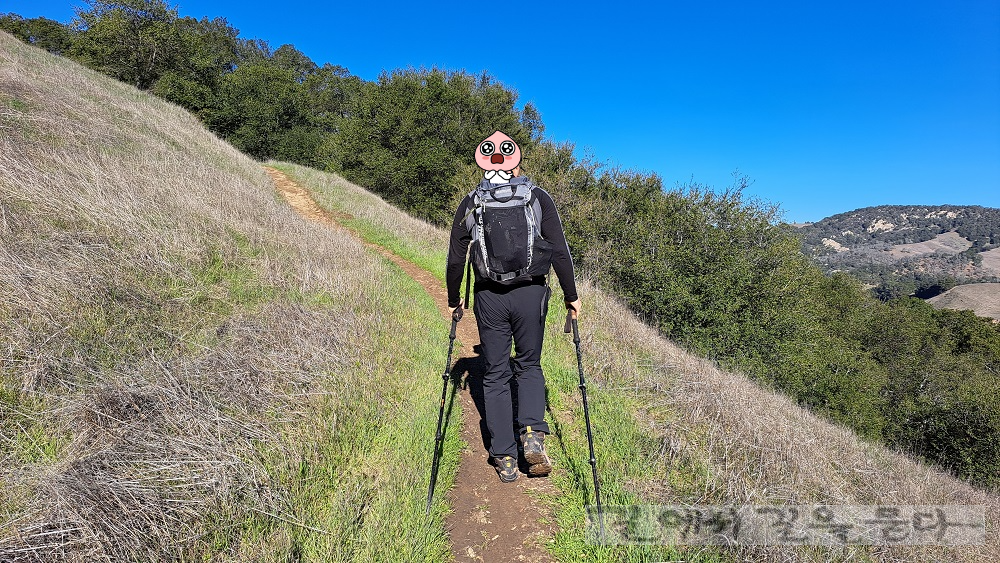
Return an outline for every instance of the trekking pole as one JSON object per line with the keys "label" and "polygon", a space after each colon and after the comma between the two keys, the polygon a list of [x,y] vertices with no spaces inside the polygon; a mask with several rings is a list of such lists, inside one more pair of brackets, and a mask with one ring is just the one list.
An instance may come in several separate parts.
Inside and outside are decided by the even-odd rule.
{"label": "trekking pole", "polygon": [[443,438],[442,428],[448,382],[451,369],[451,358],[456,337],[457,325],[464,313],[464,307],[469,302],[470,286],[470,280],[467,276],[466,283],[466,301],[458,305],[452,316],[452,322],[449,337],[449,345],[446,364],[442,377],[443,383],[435,441],[431,475],[426,510],[429,516],[439,463],[439,452]]}
{"label": "trekking pole", "polygon": [[453,314],[451,328],[449,336],[449,345],[446,364],[442,377],[443,383],[435,440],[433,460],[426,509],[426,514],[429,515],[439,464],[439,452],[443,438],[442,428],[448,382],[451,368],[451,360],[456,334],[457,325],[462,316],[463,312],[461,303]]}
{"label": "trekking pole", "polygon": [[600,530],[600,536],[602,543],[605,534],[604,529],[603,512],[600,497],[600,492],[598,476],[596,466],[596,459],[594,449],[593,437],[590,420],[586,387],[586,383],[584,377],[580,344],[581,340],[579,334],[577,318],[572,318],[572,314],[568,311],[567,318],[567,323],[563,331],[568,333],[571,321],[573,334],[573,339],[576,349],[578,367],[580,382],[578,387],[581,391],[586,425],[590,457],[589,462],[591,464],[595,490],[595,496],[598,514]]}

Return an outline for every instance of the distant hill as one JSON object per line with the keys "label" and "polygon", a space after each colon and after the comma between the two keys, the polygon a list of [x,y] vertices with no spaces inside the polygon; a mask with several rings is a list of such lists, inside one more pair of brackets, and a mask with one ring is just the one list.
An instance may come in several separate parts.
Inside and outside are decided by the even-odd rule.
{"label": "distant hill", "polygon": [[927,301],[936,308],[944,308],[960,310],[966,309],[971,310],[978,316],[992,318],[1000,322],[1000,284],[994,283],[982,283],[978,284],[970,284],[957,286]]}
{"label": "distant hill", "polygon": [[989,282],[1000,282],[1000,209],[977,206],[898,206],[869,207],[835,215],[814,223],[796,227],[795,231],[802,241],[802,251],[829,272],[846,271],[868,284],[882,297],[909,295],[928,298],[961,284]]}

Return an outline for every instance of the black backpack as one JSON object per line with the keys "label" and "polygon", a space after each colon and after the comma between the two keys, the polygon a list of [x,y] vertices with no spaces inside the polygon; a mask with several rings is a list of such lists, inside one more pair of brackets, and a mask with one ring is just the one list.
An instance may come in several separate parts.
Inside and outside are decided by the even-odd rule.
{"label": "black backpack", "polygon": [[504,284],[515,284],[548,274],[551,265],[552,245],[541,236],[541,207],[534,192],[536,186],[525,178],[516,178],[512,183],[491,185],[486,179],[469,194],[471,208],[464,222],[472,237],[470,260],[480,277]]}

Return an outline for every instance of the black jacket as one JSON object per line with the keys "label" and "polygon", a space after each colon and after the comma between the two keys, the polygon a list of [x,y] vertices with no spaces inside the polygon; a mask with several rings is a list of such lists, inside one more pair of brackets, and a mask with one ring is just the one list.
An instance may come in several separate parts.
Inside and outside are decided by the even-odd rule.
{"label": "black jacket", "polygon": [[[573,262],[567,245],[559,216],[551,196],[536,186],[534,192],[542,211],[541,223],[541,233],[543,238],[553,245],[552,256],[552,266],[556,273],[566,301],[571,302],[577,300],[578,296],[575,283]],[[459,205],[453,222],[448,253],[446,275],[449,307],[457,307],[461,300],[460,290],[466,262],[466,257],[472,236],[466,227],[465,220],[473,203],[468,194]],[[485,289],[499,291],[510,288],[510,285],[503,285],[488,279],[479,278],[478,273],[475,285],[476,292]],[[537,276],[521,285],[545,284],[545,276]],[[522,176],[510,179],[512,184],[526,182],[527,178]]]}

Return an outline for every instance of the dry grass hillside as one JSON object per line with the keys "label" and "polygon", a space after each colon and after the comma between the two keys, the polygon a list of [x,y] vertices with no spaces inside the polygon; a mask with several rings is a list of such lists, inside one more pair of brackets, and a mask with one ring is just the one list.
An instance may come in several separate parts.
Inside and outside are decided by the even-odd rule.
{"label": "dry grass hillside", "polygon": [[956,232],[947,232],[936,236],[928,241],[906,244],[898,244],[890,247],[888,251],[893,257],[898,258],[916,256],[927,254],[933,254],[937,252],[948,254],[956,254],[964,251],[970,248],[972,244],[969,240],[964,238]]}
{"label": "dry grass hillside", "polygon": [[[311,560],[384,560],[392,553],[410,560],[436,560],[448,551],[440,519],[423,517],[425,484],[400,471],[382,474],[381,467],[399,467],[422,446],[416,436],[432,435],[436,412],[433,388],[444,353],[423,348],[437,343],[421,336],[428,326],[447,330],[431,300],[416,300],[405,309],[390,296],[413,287],[388,264],[373,257],[351,236],[304,221],[279,199],[260,165],[214,137],[185,111],[0,33],[0,338],[0,561]],[[385,346],[402,335],[408,345]]]}
{"label": "dry grass hillside", "polygon": [[1000,248],[981,253],[983,261],[983,267],[999,275],[1000,275]]}
{"label": "dry grass hillside", "polygon": [[982,283],[978,284],[969,284],[957,286],[943,293],[928,300],[929,303],[938,308],[945,308],[959,310],[970,310],[979,316],[992,318],[1000,321],[1000,283]]}

